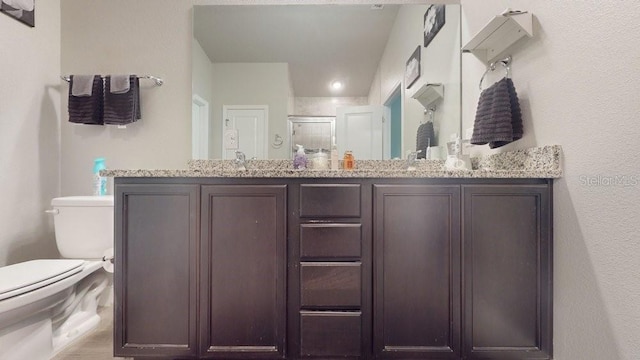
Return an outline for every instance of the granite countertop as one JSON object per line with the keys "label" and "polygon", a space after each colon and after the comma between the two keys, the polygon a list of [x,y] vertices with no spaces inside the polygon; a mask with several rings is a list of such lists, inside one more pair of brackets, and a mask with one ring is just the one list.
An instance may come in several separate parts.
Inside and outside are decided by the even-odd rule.
{"label": "granite countertop", "polygon": [[417,160],[415,170],[405,170],[406,160],[364,160],[356,161],[356,168],[352,170],[293,170],[291,160],[247,160],[247,170],[235,170],[232,160],[189,160],[187,169],[167,170],[136,169],[128,170],[107,169],[100,172],[102,176],[113,177],[226,177],[249,178],[558,178],[562,176],[562,170],[560,164],[561,146],[553,145],[488,155],[471,159],[473,170],[449,170],[445,168],[443,160]]}

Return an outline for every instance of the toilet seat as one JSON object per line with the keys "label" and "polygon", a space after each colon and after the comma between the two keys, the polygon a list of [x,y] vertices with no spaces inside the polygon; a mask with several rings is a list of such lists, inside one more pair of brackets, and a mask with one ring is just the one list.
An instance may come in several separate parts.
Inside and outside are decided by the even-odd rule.
{"label": "toilet seat", "polygon": [[76,259],[39,259],[7,266],[0,267],[0,301],[6,299],[17,296],[59,281],[82,271],[85,261]]}

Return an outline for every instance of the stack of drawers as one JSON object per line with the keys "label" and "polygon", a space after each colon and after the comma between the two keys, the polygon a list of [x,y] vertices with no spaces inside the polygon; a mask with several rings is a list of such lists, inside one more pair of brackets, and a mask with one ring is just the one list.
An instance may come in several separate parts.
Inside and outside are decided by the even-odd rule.
{"label": "stack of drawers", "polygon": [[304,357],[358,357],[362,355],[362,238],[361,209],[361,184],[301,184],[300,189],[300,355]]}

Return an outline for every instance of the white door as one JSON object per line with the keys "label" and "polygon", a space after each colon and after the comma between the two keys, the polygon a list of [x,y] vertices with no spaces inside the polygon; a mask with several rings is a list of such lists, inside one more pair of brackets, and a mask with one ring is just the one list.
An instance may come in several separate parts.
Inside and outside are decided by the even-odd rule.
{"label": "white door", "polygon": [[356,161],[360,159],[377,160],[388,159],[390,155],[388,147],[384,146],[385,133],[383,123],[383,106],[371,105],[373,106],[358,106],[338,107],[336,110],[336,139],[338,150],[340,154],[347,150],[352,150]]}
{"label": "white door", "polygon": [[223,105],[223,134],[227,133],[231,131],[235,132],[235,143],[227,141],[230,137],[223,135],[223,159],[235,159],[235,151],[242,151],[245,155],[247,159],[267,159],[268,155],[268,150],[267,146],[268,142],[268,108],[266,105],[262,106],[235,106]]}
{"label": "white door", "polygon": [[208,102],[197,95],[193,95],[192,102],[192,159],[209,159],[209,106]]}

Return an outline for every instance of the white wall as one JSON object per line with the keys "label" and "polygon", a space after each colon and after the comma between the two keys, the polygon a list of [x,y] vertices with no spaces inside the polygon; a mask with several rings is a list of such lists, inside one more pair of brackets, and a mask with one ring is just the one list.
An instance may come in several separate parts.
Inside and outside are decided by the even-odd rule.
{"label": "white wall", "polygon": [[193,37],[192,52],[192,94],[197,95],[206,100],[211,102],[213,98],[213,85],[212,87],[213,79],[213,65],[197,40]]}
{"label": "white wall", "polygon": [[[554,184],[554,359],[562,360],[640,359],[640,173],[640,161],[637,155],[640,132],[640,3],[636,0],[602,1],[505,0],[462,0],[464,20],[463,44],[487,22],[508,7],[531,11],[535,17],[535,37],[513,52],[512,77],[517,90],[523,112],[525,137],[500,151],[550,144],[562,144],[564,176]],[[464,124],[472,124],[478,97],[477,85],[484,68],[472,54],[464,54]],[[629,187],[611,185],[608,179],[616,176],[626,180]],[[473,152],[490,152],[485,146]]]}
{"label": "white wall", "polygon": [[[422,53],[422,68],[423,74],[416,84],[406,93],[407,110],[411,111],[410,118],[419,120],[423,114],[424,107],[416,100],[411,97],[425,82],[436,83],[442,83],[444,87],[444,99],[440,102],[436,102],[435,123],[438,145],[443,146],[450,140],[451,134],[460,134],[460,105],[461,93],[460,80],[461,76],[460,39],[460,5],[447,5],[445,13],[446,20],[444,25],[428,46]],[[417,125],[415,130],[410,134],[415,146],[415,137],[417,130]]]}
{"label": "white wall", "polygon": [[[221,158],[222,144],[221,146],[222,113],[223,105],[268,105],[269,109],[268,119],[269,129],[268,143],[271,144],[278,133],[286,141],[288,131],[287,122],[289,98],[289,81],[288,64],[284,63],[213,63],[213,103],[211,108],[213,112],[213,128],[216,134],[212,141],[219,145],[214,148],[214,158]],[[288,158],[288,146],[286,145],[276,149],[269,145],[269,158]]]}
{"label": "white wall", "polygon": [[288,94],[287,113],[290,115],[295,114],[295,92],[294,90],[291,76],[289,76],[289,85]]}
{"label": "white wall", "polygon": [[[419,6],[411,5],[400,8],[370,91],[369,100],[372,104],[383,104],[401,82],[401,94],[403,101],[402,113],[403,117],[403,154],[408,150],[415,150],[417,129],[425,118],[423,105],[411,97],[424,83],[444,83],[445,95],[443,100],[436,103],[437,108],[434,124],[441,140],[439,145],[444,145],[450,134],[459,132],[460,114],[460,59],[459,55],[460,41],[459,25],[460,9],[458,5],[448,5],[445,12],[446,18],[445,24],[426,48],[423,47],[423,19],[428,6]],[[419,44],[421,48],[421,75],[410,89],[406,89],[404,74],[407,61]]]}
{"label": "white wall", "polygon": [[91,193],[92,164],[95,157],[104,156],[108,168],[185,168],[187,160],[191,158],[191,3],[187,1],[161,0],[98,0],[94,1],[74,0],[62,0],[62,74],[121,74],[126,73],[155,75],[164,79],[166,84],[156,88],[151,81],[141,80],[141,101],[142,119],[123,130],[110,126],[75,125],[68,122],[66,95],[62,99],[62,195],[85,195]]}
{"label": "white wall", "polygon": [[0,58],[0,163],[0,243],[0,266],[37,258],[58,257],[53,233],[52,220],[44,211],[49,208],[51,199],[60,195],[59,161],[60,123],[60,92],[64,85],[59,77],[60,61],[60,0],[37,1],[35,16],[35,27],[31,28],[1,13],[0,15],[0,47],[2,54]]}

